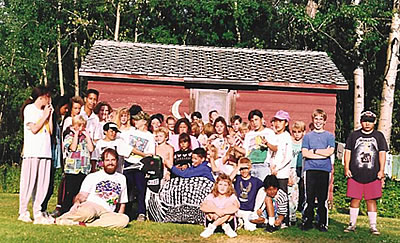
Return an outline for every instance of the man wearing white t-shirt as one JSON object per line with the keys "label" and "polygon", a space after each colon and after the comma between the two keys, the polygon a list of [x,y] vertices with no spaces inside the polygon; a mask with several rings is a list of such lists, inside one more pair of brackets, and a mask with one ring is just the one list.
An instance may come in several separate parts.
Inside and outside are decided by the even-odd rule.
{"label": "man wearing white t-shirt", "polygon": [[264,179],[270,172],[269,164],[273,153],[277,151],[277,143],[276,136],[273,130],[269,128],[265,128],[263,125],[263,115],[261,111],[256,109],[256,110],[249,111],[248,119],[250,122],[253,130],[246,134],[243,146],[246,152],[246,156],[252,161],[253,170],[252,168],[252,176],[256,177],[263,181]]}
{"label": "man wearing white t-shirt", "polygon": [[83,182],[79,194],[76,196],[74,205],[69,212],[56,219],[56,224],[63,225],[75,225],[94,226],[118,228],[125,228],[129,222],[129,217],[124,214],[125,209],[125,205],[128,201],[127,192],[126,180],[125,176],[117,172],[118,153],[113,148],[107,148],[102,155],[103,166],[104,170],[89,174]]}
{"label": "man wearing white t-shirt", "polygon": [[86,95],[84,99],[85,104],[82,106],[81,110],[80,115],[82,115],[87,121],[86,129],[89,133],[93,142],[95,143],[100,139],[102,138],[102,128],[101,128],[98,116],[93,112],[93,110],[96,105],[98,101],[99,93],[97,90],[92,89],[88,89],[86,93]]}

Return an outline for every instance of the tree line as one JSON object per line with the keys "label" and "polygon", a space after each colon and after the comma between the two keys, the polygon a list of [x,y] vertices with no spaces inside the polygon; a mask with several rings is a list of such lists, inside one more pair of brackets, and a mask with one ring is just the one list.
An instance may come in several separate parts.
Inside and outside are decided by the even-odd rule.
{"label": "tree line", "polygon": [[[394,89],[393,110],[393,118],[399,117],[398,99],[400,92],[394,90],[398,77],[390,85],[387,76],[389,70],[385,69],[390,54],[387,50],[393,50],[394,56],[389,61],[398,61],[398,39],[394,38],[388,43],[392,23],[398,9],[398,1],[364,0],[174,0],[2,0],[0,6],[0,164],[15,162],[19,162],[23,136],[22,123],[19,117],[19,108],[30,92],[30,88],[39,84],[51,85],[58,94],[69,95],[80,95],[87,85],[78,77],[78,69],[95,40],[104,39],[137,42],[213,46],[257,48],[270,49],[291,49],[324,51],[328,53],[350,84],[350,90],[338,93],[336,132],[336,139],[342,142],[357,124],[348,117],[353,117],[353,112],[364,107],[372,108],[379,114],[382,97],[382,92],[385,82]],[[400,128],[397,119],[393,119],[391,142],[392,150],[400,147]],[[357,103],[353,99],[353,91],[363,87],[359,94],[363,94]]]}

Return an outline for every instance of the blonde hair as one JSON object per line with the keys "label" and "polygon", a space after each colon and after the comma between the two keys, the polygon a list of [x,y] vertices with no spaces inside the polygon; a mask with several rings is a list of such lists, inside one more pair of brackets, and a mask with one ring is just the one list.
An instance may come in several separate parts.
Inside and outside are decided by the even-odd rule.
{"label": "blonde hair", "polygon": [[295,121],[292,126],[292,131],[295,130],[301,130],[299,131],[304,132],[306,129],[306,125],[304,121]]}
{"label": "blonde hair", "polygon": [[239,131],[242,132],[244,128],[245,129],[251,130],[250,124],[249,123],[244,121],[244,122],[241,123],[239,127]]}
{"label": "blonde hair", "polygon": [[207,145],[207,151],[209,150],[213,152],[214,152],[214,158],[213,158],[214,160],[218,159],[218,150],[216,146],[212,144],[208,144],[210,145]]}
{"label": "blonde hair", "polygon": [[218,176],[211,192],[215,198],[216,197],[219,196],[218,187],[218,183],[221,181],[226,181],[228,184],[228,188],[226,193],[225,196],[229,197],[233,194],[235,194],[235,191],[233,186],[232,181],[229,176],[223,173]]}
{"label": "blonde hair", "polygon": [[87,122],[85,118],[81,115],[77,115],[73,117],[72,120],[72,124],[73,126],[77,124],[81,125],[82,124],[86,126]]}
{"label": "blonde hair", "polygon": [[321,109],[315,109],[312,114],[312,119],[313,119],[317,116],[319,115],[323,117],[324,121],[328,120],[327,119],[327,115],[325,111]]}
{"label": "blonde hair", "polygon": [[248,164],[250,168],[252,165],[252,163],[250,159],[246,157],[241,157],[238,162],[238,164]]}
{"label": "blonde hair", "polygon": [[122,114],[127,114],[128,116],[128,120],[126,125],[127,127],[131,127],[130,120],[130,116],[129,109],[127,107],[124,107],[120,108],[117,112],[117,114],[115,118],[115,122],[120,129],[121,125],[121,118]]}
{"label": "blonde hair", "polygon": [[159,133],[164,133],[164,134],[167,140],[169,136],[169,130],[167,128],[163,127],[160,127],[154,130],[154,134]]}
{"label": "blonde hair", "polygon": [[197,139],[200,134],[200,127],[197,122],[192,122],[191,125],[192,130],[192,134],[191,135],[195,136]]}

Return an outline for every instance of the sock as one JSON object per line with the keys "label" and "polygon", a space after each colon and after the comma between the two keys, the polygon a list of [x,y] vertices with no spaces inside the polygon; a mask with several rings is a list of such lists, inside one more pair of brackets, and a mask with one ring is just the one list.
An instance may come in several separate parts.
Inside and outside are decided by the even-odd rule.
{"label": "sock", "polygon": [[377,213],[378,212],[368,212],[368,216],[371,228],[372,227],[376,227]]}
{"label": "sock", "polygon": [[272,226],[274,226],[275,221],[275,217],[269,217],[268,220],[268,224]]}
{"label": "sock", "polygon": [[359,212],[359,208],[354,208],[350,207],[350,224],[353,226],[355,226],[357,221],[357,219]]}

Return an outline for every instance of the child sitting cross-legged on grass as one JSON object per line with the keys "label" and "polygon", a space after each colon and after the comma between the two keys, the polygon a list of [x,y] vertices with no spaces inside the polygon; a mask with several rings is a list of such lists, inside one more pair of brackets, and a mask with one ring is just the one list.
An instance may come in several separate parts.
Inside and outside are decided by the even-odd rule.
{"label": "child sitting cross-legged on grass", "polygon": [[214,232],[218,226],[221,226],[226,235],[227,235],[231,238],[238,236],[235,231],[236,227],[235,220],[235,214],[239,208],[239,203],[235,194],[235,191],[233,187],[232,182],[229,177],[225,174],[218,175],[218,177],[211,192],[205,199],[201,205],[200,209],[206,214],[206,228],[200,235],[201,237],[206,238],[210,237]]}

